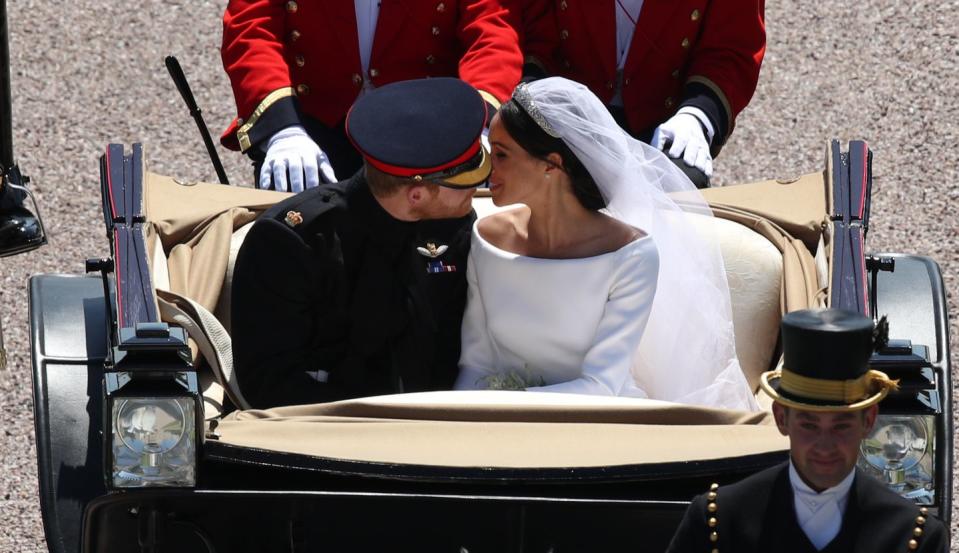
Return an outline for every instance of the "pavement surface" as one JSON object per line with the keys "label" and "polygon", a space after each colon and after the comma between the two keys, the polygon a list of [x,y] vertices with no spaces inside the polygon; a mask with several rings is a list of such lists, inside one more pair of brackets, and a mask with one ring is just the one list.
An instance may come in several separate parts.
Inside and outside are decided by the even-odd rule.
{"label": "pavement surface", "polygon": [[[50,246],[29,254],[0,260],[0,314],[10,360],[0,382],[0,551],[46,551],[38,503],[27,314],[27,278],[36,273],[83,273],[83,259],[108,254],[99,207],[98,157],[109,142],[144,142],[150,169],[186,180],[217,180],[192,121],[162,65],[165,54],[178,55],[215,137],[234,114],[232,95],[218,52],[225,0],[158,0],[139,2],[9,0],[15,148],[21,167],[31,178],[51,240]],[[959,32],[954,19],[959,1],[824,0],[817,2],[771,2],[767,7],[768,48],[756,96],[737,122],[736,131],[715,165],[719,181],[728,184],[821,171],[828,139],[866,139],[874,152],[874,187],[869,250],[916,253],[931,256],[943,267],[949,304],[952,345],[956,352],[957,280],[959,276],[959,223],[953,214],[959,198],[959,104]],[[253,173],[239,154],[220,149],[231,181],[249,183]]]}

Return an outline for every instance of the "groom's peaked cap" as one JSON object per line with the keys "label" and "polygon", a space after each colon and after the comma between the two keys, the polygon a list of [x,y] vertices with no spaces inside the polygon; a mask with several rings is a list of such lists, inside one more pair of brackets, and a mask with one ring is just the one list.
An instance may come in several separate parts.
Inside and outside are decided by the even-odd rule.
{"label": "groom's peaked cap", "polygon": [[432,78],[397,82],[370,91],[357,100],[346,116],[346,132],[352,143],[370,165],[383,172],[394,176],[434,182],[447,187],[466,188],[480,185],[488,178],[491,168],[489,153],[480,140],[487,120],[487,104],[477,90],[463,81],[453,78]]}

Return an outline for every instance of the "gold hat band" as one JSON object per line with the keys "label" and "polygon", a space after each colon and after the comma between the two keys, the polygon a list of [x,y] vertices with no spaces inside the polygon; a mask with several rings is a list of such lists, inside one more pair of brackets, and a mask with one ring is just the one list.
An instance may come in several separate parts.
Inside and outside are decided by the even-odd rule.
{"label": "gold hat band", "polygon": [[783,368],[780,375],[780,385],[783,390],[792,394],[813,399],[843,403],[848,404],[857,402],[873,394],[878,390],[898,390],[898,380],[890,379],[885,373],[875,370],[869,370],[858,378],[849,380],[830,380],[806,377]]}

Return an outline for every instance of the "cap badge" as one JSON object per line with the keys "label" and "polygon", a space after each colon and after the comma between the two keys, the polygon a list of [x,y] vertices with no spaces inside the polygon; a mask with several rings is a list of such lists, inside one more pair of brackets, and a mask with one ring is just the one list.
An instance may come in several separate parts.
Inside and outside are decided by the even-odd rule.
{"label": "cap badge", "polygon": [[301,213],[297,211],[288,211],[285,216],[284,222],[291,227],[295,227],[303,222],[303,218]]}
{"label": "cap badge", "polygon": [[427,242],[424,248],[423,246],[417,247],[417,251],[422,255],[429,258],[436,258],[440,256],[445,253],[448,249],[448,245],[440,245],[438,246],[431,242]]}

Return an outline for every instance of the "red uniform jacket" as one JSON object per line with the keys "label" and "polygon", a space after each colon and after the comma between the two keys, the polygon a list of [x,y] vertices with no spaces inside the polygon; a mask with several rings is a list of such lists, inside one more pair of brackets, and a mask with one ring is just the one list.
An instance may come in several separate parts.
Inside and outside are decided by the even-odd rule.
{"label": "red uniform jacket", "polygon": [[[331,127],[342,120],[363,86],[354,3],[349,0],[230,0],[225,13],[221,56],[234,91],[238,115],[220,139],[226,147],[245,150],[271,133],[253,133],[253,128],[270,108],[280,104],[271,124],[275,130],[296,122],[296,112],[291,99],[296,96],[299,111]],[[434,76],[458,76],[475,87],[494,105],[508,98],[521,77],[522,59],[516,29],[507,21],[508,11],[500,0],[382,0],[378,18],[367,78],[376,86],[404,80]]]}
{"label": "red uniform jacket", "polygon": [[[624,110],[632,132],[642,133],[665,121],[683,105],[701,107],[714,121],[717,133],[712,145],[721,144],[732,129],[736,115],[746,106],[754,93],[765,48],[764,0],[644,0],[622,77]],[[585,84],[607,104],[615,93],[617,74],[615,0],[525,0],[523,17],[525,53],[540,63],[548,73],[558,74]],[[710,111],[707,98],[718,105]]]}

